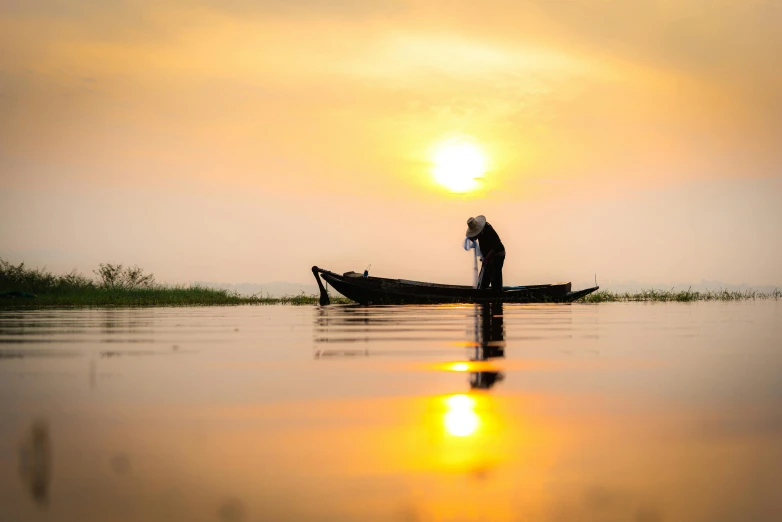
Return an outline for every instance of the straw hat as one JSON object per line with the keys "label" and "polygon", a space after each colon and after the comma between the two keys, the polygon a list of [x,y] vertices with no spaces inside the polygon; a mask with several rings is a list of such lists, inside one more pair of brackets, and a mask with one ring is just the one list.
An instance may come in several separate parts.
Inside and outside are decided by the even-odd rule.
{"label": "straw hat", "polygon": [[466,237],[471,238],[475,237],[481,233],[486,224],[486,219],[482,214],[474,218],[470,217],[467,221],[468,228],[466,233]]}

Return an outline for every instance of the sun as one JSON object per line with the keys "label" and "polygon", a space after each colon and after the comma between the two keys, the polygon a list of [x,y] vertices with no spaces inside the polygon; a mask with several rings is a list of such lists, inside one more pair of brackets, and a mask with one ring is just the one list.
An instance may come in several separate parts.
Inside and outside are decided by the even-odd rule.
{"label": "sun", "polygon": [[470,137],[457,137],[445,141],[436,148],[433,155],[433,175],[436,181],[450,191],[456,193],[466,193],[479,187],[479,179],[483,177],[486,171],[486,160],[484,154],[478,145]]}

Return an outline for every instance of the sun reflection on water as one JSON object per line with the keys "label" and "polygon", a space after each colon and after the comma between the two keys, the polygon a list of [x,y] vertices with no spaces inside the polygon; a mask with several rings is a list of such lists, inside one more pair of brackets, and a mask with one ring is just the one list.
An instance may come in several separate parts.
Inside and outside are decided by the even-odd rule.
{"label": "sun reflection on water", "polygon": [[468,364],[464,362],[459,362],[461,363],[453,363],[450,367],[451,371],[461,372],[465,372],[469,369],[469,365]]}
{"label": "sun reflection on water", "polygon": [[457,437],[466,437],[472,435],[478,428],[480,424],[480,420],[475,410],[475,400],[471,397],[463,394],[450,396],[445,399],[447,409],[444,415],[443,420],[446,430],[450,434]]}

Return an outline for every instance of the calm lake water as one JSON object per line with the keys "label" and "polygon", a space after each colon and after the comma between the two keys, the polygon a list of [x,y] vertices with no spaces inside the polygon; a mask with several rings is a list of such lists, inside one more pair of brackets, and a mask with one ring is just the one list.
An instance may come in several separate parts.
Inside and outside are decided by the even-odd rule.
{"label": "calm lake water", "polygon": [[5,521],[591,521],[782,521],[782,302],[512,306],[350,307],[245,306],[241,307],[0,312],[0,520]]}

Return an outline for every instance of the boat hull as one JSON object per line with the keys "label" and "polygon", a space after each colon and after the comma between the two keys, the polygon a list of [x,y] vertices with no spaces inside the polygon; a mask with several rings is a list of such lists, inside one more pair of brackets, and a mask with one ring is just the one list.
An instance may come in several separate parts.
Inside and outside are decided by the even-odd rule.
{"label": "boat hull", "polygon": [[476,289],[468,286],[454,285],[445,285],[413,281],[372,277],[364,277],[360,274],[349,272],[342,275],[313,266],[313,272],[321,290],[321,304],[328,304],[328,298],[321,282],[320,277],[341,294],[349,299],[361,304],[370,305],[429,304],[458,303],[490,303],[494,302],[515,303],[557,303],[570,302],[596,291],[598,287],[589,288],[575,292],[571,291],[571,282],[563,283],[517,287],[506,287],[500,292],[490,289]]}

